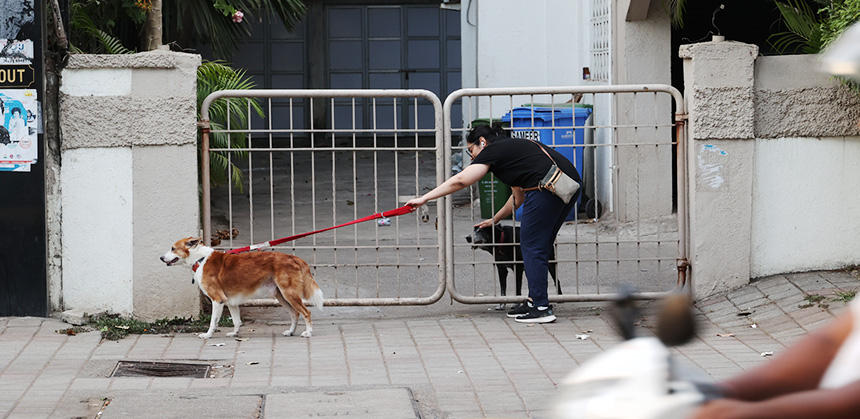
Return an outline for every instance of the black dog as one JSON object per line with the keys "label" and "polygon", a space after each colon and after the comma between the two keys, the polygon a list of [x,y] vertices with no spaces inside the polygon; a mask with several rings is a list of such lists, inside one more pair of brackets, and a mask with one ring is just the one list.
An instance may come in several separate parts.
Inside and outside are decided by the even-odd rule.
{"label": "black dog", "polygon": [[[522,282],[524,269],[522,252],[520,246],[520,227],[504,226],[497,224],[492,227],[475,228],[472,234],[466,237],[467,242],[472,243],[473,247],[479,248],[493,254],[498,271],[500,287],[502,296],[506,296],[506,281],[508,268],[515,272],[515,292],[517,296],[521,295]],[[563,294],[556,274],[556,262],[549,262],[549,272],[556,286],[558,294]],[[549,260],[555,259],[554,248],[550,253]],[[504,309],[504,303],[495,308],[499,310]]]}

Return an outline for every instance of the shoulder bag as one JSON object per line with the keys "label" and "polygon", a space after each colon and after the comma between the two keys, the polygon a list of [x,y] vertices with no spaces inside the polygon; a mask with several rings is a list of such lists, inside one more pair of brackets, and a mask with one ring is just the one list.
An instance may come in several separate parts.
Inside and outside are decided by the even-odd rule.
{"label": "shoulder bag", "polygon": [[523,191],[542,189],[548,190],[558,197],[567,205],[580,187],[579,183],[567,175],[559,168],[554,160],[542,145],[533,140],[529,140],[536,144],[547,157],[549,157],[553,164],[543,178],[536,187],[524,188]]}

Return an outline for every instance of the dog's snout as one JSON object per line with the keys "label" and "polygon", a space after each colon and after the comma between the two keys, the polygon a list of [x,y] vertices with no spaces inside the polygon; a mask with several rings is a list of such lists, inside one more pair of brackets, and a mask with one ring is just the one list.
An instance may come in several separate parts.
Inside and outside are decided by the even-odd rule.
{"label": "dog's snout", "polygon": [[472,237],[470,236],[465,236],[465,240],[469,243],[472,243]]}

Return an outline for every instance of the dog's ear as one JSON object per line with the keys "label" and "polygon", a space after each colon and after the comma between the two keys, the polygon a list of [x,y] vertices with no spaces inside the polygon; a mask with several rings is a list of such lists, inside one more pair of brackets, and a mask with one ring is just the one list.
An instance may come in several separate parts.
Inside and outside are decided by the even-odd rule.
{"label": "dog's ear", "polygon": [[192,248],[192,247],[196,246],[201,243],[202,239],[200,238],[189,238],[189,240],[185,243],[188,248]]}

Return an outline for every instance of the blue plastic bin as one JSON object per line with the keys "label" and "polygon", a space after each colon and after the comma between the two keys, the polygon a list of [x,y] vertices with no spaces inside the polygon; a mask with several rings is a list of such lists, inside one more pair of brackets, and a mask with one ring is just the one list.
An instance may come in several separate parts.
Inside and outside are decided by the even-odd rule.
{"label": "blue plastic bin", "polygon": [[[584,145],[584,128],[573,128],[584,126],[592,111],[592,108],[578,107],[574,108],[566,107],[518,107],[501,117],[502,122],[509,122],[513,137],[525,138],[537,140],[544,144],[552,146],[560,153],[569,159],[577,169],[582,179],[584,179],[583,169],[584,165],[584,147],[557,147],[568,145]],[[587,200],[585,196],[584,185],[581,185],[582,191],[579,198],[579,207],[584,208]],[[576,217],[577,208],[574,208],[566,219],[571,220]],[[521,208],[516,211],[516,218],[520,219],[522,212]]]}

